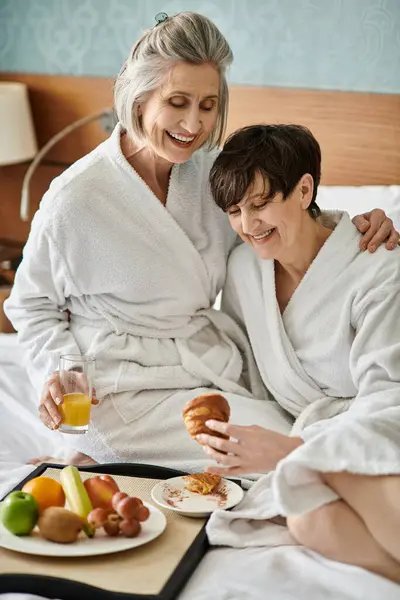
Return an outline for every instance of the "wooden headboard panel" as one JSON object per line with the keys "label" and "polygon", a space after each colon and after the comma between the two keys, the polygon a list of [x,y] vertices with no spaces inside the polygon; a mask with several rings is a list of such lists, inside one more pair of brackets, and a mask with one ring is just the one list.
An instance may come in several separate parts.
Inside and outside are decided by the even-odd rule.
{"label": "wooden headboard panel", "polygon": [[[323,156],[323,174],[322,183],[326,185],[380,185],[400,184],[400,95],[358,93],[255,87],[231,86],[228,133],[242,126],[254,123],[297,123],[306,125],[311,129],[321,144]],[[28,85],[39,147],[65,126],[82,117],[112,106],[112,79],[16,74],[0,74],[0,80],[21,81]],[[50,181],[68,165],[92,149],[106,137],[98,124],[91,124],[75,132],[60,142],[49,154],[46,161],[35,173],[31,187],[31,208],[33,213]],[[21,182],[28,165],[16,165],[0,169],[0,236],[25,241],[30,225],[19,220],[19,206]]]}

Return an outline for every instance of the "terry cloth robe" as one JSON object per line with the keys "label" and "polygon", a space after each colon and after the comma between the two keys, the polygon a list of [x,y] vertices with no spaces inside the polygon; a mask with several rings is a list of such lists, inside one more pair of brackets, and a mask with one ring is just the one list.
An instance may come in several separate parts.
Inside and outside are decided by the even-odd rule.
{"label": "terry cloth robe", "polygon": [[92,408],[92,422],[86,435],[64,437],[72,449],[84,452],[98,461],[143,461],[180,468],[203,468],[206,458],[198,444],[190,438],[182,421],[182,409],[185,402],[202,391],[223,390],[237,419],[252,423],[261,421],[288,430],[289,421],[268,395],[258,375],[246,336],[230,317],[211,308],[225,280],[227,257],[236,240],[225,214],[213,203],[208,186],[208,174],[216,154],[200,150],[186,163],[173,165],[166,206],[160,202],[123,156],[120,145],[121,129],[119,124],[110,138],[52,182],[36,214],[11,295],[4,308],[27,351],[29,375],[39,396],[48,377],[58,366],[59,355],[63,353],[86,353],[96,356],[96,391],[102,405]]}
{"label": "terry cloth robe", "polygon": [[343,215],[335,229],[321,249],[294,293],[282,316],[276,299],[274,261],[259,259],[250,246],[240,246],[231,254],[223,306],[247,329],[258,367],[265,384],[280,405],[296,419],[291,435],[301,435],[304,443],[279,463],[275,471],[262,478],[254,485],[241,505],[231,513],[216,513],[211,520],[207,531],[213,544],[242,545],[288,543],[288,534],[276,525],[259,522],[277,515],[299,515],[337,499],[336,493],[323,483],[319,473],[344,471],[367,475],[400,474],[400,247],[390,253],[381,246],[374,255],[359,250],[359,235],[347,215]]}

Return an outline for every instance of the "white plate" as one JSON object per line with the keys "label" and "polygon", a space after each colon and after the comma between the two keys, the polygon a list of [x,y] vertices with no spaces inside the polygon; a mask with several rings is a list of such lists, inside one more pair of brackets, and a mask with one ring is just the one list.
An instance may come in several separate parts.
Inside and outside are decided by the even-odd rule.
{"label": "white plate", "polygon": [[117,537],[110,537],[106,535],[103,529],[97,530],[94,538],[87,538],[83,532],[79,536],[77,542],[65,544],[51,542],[40,536],[37,527],[30,536],[17,536],[12,534],[0,524],[0,546],[13,551],[43,556],[74,557],[101,555],[123,551],[143,545],[157,538],[164,530],[166,526],[166,516],[158,509],[145,502],[143,504],[149,508],[150,514],[148,520],[141,524],[142,528],[140,534],[135,538]]}
{"label": "white plate", "polygon": [[244,493],[241,487],[235,483],[223,478],[215,493],[207,495],[203,495],[189,491],[185,489],[186,482],[184,477],[175,477],[158,483],[153,488],[151,494],[153,500],[162,507],[175,511],[183,515],[193,517],[203,517],[207,516],[217,509],[229,509],[236,505],[242,500]]}

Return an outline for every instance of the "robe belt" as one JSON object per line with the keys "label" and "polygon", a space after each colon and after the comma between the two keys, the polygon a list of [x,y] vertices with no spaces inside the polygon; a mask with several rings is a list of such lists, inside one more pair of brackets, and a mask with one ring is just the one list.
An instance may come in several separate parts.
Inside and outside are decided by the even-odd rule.
{"label": "robe belt", "polygon": [[197,315],[193,318],[184,326],[176,327],[154,328],[144,325],[130,323],[118,317],[102,315],[97,318],[89,318],[79,315],[73,315],[71,322],[71,330],[78,325],[91,327],[96,330],[103,326],[107,323],[110,327],[110,331],[116,335],[123,335],[125,334],[140,337],[160,339],[172,339],[174,338],[187,339],[198,332],[202,329],[210,324],[210,320],[207,316],[207,311],[202,311],[202,315]]}

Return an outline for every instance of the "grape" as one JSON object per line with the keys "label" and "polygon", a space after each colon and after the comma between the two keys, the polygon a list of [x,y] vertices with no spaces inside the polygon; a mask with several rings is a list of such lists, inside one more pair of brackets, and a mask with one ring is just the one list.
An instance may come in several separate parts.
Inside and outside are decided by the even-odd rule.
{"label": "grape", "polygon": [[116,513],[113,513],[109,514],[106,521],[103,526],[104,530],[107,534],[109,536],[113,537],[118,535],[119,533],[120,518]]}
{"label": "grape", "polygon": [[119,502],[123,499],[128,497],[128,494],[127,494],[123,492],[117,492],[113,494],[112,499],[112,506],[114,510],[117,510],[117,506]]}
{"label": "grape", "polygon": [[115,508],[117,512],[123,519],[130,520],[135,518],[138,511],[143,506],[141,500],[135,497],[131,497],[127,496],[129,497],[124,498],[117,503]]}
{"label": "grape", "polygon": [[141,522],[142,522],[146,521],[149,517],[150,516],[150,512],[148,508],[144,505],[140,507],[136,514],[136,519]]}
{"label": "grape", "polygon": [[122,534],[127,537],[135,537],[139,534],[141,530],[141,526],[139,522],[135,519],[127,520],[129,519],[125,519],[119,522],[119,528]]}

